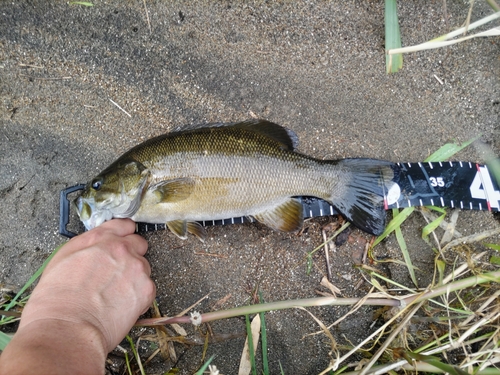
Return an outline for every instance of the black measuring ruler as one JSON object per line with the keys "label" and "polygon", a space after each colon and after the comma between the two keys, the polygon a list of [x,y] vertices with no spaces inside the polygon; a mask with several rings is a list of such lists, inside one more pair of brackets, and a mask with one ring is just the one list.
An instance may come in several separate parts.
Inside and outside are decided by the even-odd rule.
{"label": "black measuring ruler", "polygon": [[[492,174],[493,167],[470,162],[450,161],[443,162],[395,163],[395,174],[392,186],[384,191],[384,201],[385,209],[400,208],[416,206],[433,206],[457,208],[468,210],[483,210],[495,212],[500,211],[500,176]],[[303,204],[303,218],[327,216],[339,214],[335,207],[321,199],[313,197],[295,197]],[[70,220],[70,207],[68,195],[74,192],[84,189],[85,184],[80,184],[63,189],[60,194],[60,220],[59,231],[61,235],[71,238],[78,234],[68,230],[67,226]],[[209,220],[199,222],[204,226],[238,224],[256,221],[250,217],[236,217],[219,220]],[[165,223],[136,223],[137,232],[147,232],[166,229]],[[497,159],[490,164],[500,163],[500,159]]]}

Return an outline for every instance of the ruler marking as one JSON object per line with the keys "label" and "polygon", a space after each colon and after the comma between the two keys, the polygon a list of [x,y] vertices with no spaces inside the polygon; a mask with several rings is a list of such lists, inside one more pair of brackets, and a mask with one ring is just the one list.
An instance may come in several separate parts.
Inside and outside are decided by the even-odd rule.
{"label": "ruler marking", "polygon": [[461,160],[459,163],[460,167],[463,167],[463,164]]}
{"label": "ruler marking", "polygon": [[313,217],[313,214],[311,209],[309,210],[309,214],[310,216],[308,217]]}
{"label": "ruler marking", "polygon": [[433,170],[433,166],[431,162],[428,162],[428,164],[431,170],[432,168]]}
{"label": "ruler marking", "polygon": [[231,218],[231,223],[234,224],[235,222],[234,223],[234,218]]}
{"label": "ruler marking", "polygon": [[431,200],[431,205],[434,206],[434,201],[431,197],[430,202]]}
{"label": "ruler marking", "polygon": [[452,208],[454,208],[454,204],[453,200],[450,201],[451,207]]}
{"label": "ruler marking", "polygon": [[418,162],[419,167],[422,168],[422,166],[421,162]]}
{"label": "ruler marking", "polygon": [[453,167],[453,165],[452,161],[449,161],[450,167]]}
{"label": "ruler marking", "polygon": [[420,206],[424,206],[422,199],[419,199]]}
{"label": "ruler marking", "polygon": [[408,167],[411,168],[411,163],[407,163]]}
{"label": "ruler marking", "polygon": [[335,214],[333,212],[333,208],[334,207],[330,206],[330,215],[331,215]]}
{"label": "ruler marking", "polygon": [[473,210],[473,205],[471,201],[470,203],[469,207],[470,205],[470,210]]}
{"label": "ruler marking", "polygon": [[468,161],[469,167],[470,168],[472,169],[473,167],[472,168],[472,164],[473,163],[469,162]]}
{"label": "ruler marking", "polygon": [[324,209],[320,208],[320,216],[323,216],[323,210]]}
{"label": "ruler marking", "polygon": [[[479,209],[482,210],[482,205],[483,204],[479,203]],[[470,206],[472,207],[472,205]],[[472,209],[473,208],[471,208],[471,209]]]}
{"label": "ruler marking", "polygon": [[440,167],[442,167],[442,162],[439,162]]}
{"label": "ruler marking", "polygon": [[440,197],[440,199],[442,207],[444,207],[445,206],[444,201],[442,197]]}
{"label": "ruler marking", "polygon": [[400,208],[399,203],[399,201],[396,201],[396,208],[400,209],[398,208]]}
{"label": "ruler marking", "polygon": [[460,201],[460,205],[461,209],[465,208],[463,207],[463,203],[464,202]]}
{"label": "ruler marking", "polygon": [[410,199],[408,199],[408,207],[412,207]]}

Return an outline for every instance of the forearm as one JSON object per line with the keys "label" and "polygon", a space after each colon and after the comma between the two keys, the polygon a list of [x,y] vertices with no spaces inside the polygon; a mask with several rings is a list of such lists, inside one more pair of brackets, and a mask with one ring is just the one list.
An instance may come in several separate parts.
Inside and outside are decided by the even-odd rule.
{"label": "forearm", "polygon": [[0,357],[0,374],[21,374],[25,375],[34,374],[40,375],[47,374],[104,374],[104,365],[107,352],[103,349],[102,338],[99,333],[95,332],[93,327],[86,327],[72,322],[57,320],[58,321],[37,320],[19,329]]}

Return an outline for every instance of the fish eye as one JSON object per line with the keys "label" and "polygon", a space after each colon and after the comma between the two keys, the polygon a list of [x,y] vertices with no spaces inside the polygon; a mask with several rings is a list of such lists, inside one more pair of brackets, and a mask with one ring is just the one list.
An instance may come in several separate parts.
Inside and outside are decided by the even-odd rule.
{"label": "fish eye", "polygon": [[102,185],[102,180],[100,179],[97,179],[93,180],[91,185],[93,189],[97,191],[100,190],[100,189]]}

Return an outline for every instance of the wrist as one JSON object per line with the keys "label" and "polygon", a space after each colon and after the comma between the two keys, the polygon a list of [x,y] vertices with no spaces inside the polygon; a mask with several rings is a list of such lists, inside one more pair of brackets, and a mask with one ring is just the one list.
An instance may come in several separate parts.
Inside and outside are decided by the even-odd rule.
{"label": "wrist", "polygon": [[60,374],[104,374],[104,366],[107,353],[102,335],[87,323],[81,323],[60,319],[39,319],[22,326],[14,336],[0,357],[0,373],[19,374],[39,374],[43,373]]}

